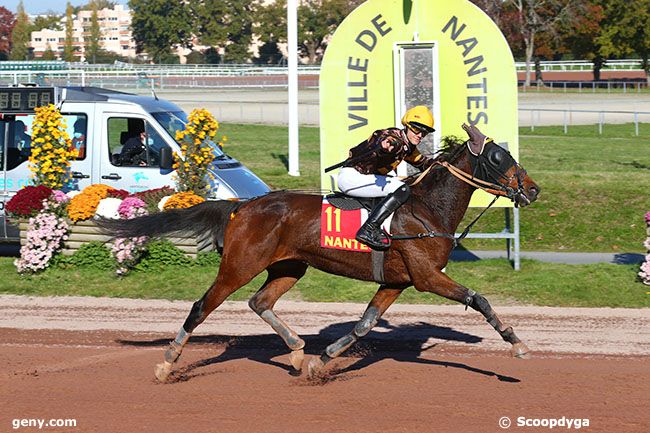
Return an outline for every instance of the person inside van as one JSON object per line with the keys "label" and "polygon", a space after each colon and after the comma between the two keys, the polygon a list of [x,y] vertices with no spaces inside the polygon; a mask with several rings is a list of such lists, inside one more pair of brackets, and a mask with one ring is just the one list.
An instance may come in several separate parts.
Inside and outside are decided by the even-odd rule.
{"label": "person inside van", "polygon": [[86,141],[86,137],[87,123],[85,117],[79,117],[74,123],[73,127],[73,131],[72,144],[73,148],[77,150],[78,154],[77,159],[85,159]]}
{"label": "person inside van", "polygon": [[128,139],[125,143],[122,149],[120,159],[121,165],[126,166],[147,166],[147,148],[146,146],[147,134],[143,129],[137,135]]}
{"label": "person inside van", "polygon": [[24,122],[20,120],[16,120],[14,127],[14,147],[18,150],[20,162],[24,161],[28,159],[31,153],[31,136],[26,133],[26,126]]}

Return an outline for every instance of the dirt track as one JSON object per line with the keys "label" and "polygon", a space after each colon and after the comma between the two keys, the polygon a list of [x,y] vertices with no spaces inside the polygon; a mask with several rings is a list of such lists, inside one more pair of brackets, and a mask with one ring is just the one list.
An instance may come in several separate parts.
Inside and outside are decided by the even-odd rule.
{"label": "dirt track", "polygon": [[[162,385],[153,381],[153,365],[161,361],[164,348],[189,312],[190,302],[175,302],[82,298],[35,298],[0,295],[0,334],[4,368],[0,376],[1,401],[0,432],[13,431],[12,419],[77,419],[77,428],[42,428],[46,431],[95,432],[455,432],[503,431],[498,423],[504,415],[512,419],[511,431],[550,431],[546,428],[517,427],[517,418],[556,419],[589,419],[587,432],[650,432],[647,408],[650,401],[650,311],[619,309],[564,309],[529,307],[503,307],[495,308],[537,354],[530,360],[510,359],[505,345],[477,313],[459,306],[393,306],[378,326],[353,353],[334,361],[328,379],[317,383],[289,375],[287,350],[276,335],[242,303],[226,303],[196,331],[179,362],[170,384]],[[283,302],[275,310],[306,339],[308,357],[321,352],[330,341],[350,330],[366,306],[355,304],[319,304]],[[25,427],[16,431],[38,431],[38,427]]]}

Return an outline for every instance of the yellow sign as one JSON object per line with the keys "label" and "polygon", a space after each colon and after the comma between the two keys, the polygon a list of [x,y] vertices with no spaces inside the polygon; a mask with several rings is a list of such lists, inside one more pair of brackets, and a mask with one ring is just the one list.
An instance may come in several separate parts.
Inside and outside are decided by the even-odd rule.
{"label": "yellow sign", "polygon": [[[434,119],[441,136],[452,135],[467,137],[461,127],[462,123],[475,124],[487,135],[503,146],[518,160],[517,80],[513,58],[507,42],[494,22],[474,4],[465,0],[368,0],[352,12],[337,29],[326,51],[321,68],[320,85],[321,170],[347,158],[349,149],[369,137],[374,130],[394,126],[401,113],[396,113],[395,87],[400,81],[395,79],[394,50],[401,44],[414,42],[435,47],[434,68],[439,86],[436,90],[439,118]],[[492,197],[478,190],[471,202],[472,206],[487,206]],[[326,174],[321,171],[321,187],[332,190],[336,172]],[[510,201],[500,198],[494,206],[511,206]]]}

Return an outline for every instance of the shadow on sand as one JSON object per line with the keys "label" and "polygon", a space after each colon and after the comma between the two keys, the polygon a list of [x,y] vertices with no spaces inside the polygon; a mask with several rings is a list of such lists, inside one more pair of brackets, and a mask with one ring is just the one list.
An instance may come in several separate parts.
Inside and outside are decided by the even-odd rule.
{"label": "shadow on sand", "polygon": [[[423,353],[436,347],[441,343],[429,343],[430,339],[463,342],[469,344],[476,344],[482,341],[481,337],[457,331],[451,328],[435,326],[423,322],[398,326],[392,325],[382,318],[372,331],[337,360],[354,361],[346,366],[331,367],[325,382],[349,378],[350,373],[359,371],[381,360],[390,359],[400,362],[414,363],[461,369],[477,374],[494,377],[503,382],[519,382],[519,379],[481,369],[462,363],[428,359],[420,357]],[[296,373],[288,363],[277,362],[274,358],[288,354],[289,350],[281,339],[275,333],[250,336],[226,336],[212,335],[191,337],[188,344],[216,346],[224,350],[219,355],[192,363],[173,371],[169,379],[170,383],[187,381],[194,377],[212,374],[201,371],[203,367],[231,360],[246,359],[277,367],[295,375]],[[305,355],[319,356],[329,344],[352,330],[357,322],[347,322],[328,326],[315,335],[300,335],[306,342]],[[153,340],[117,340],[120,344],[139,347],[161,347],[161,350],[169,344],[170,339],[157,339]]]}

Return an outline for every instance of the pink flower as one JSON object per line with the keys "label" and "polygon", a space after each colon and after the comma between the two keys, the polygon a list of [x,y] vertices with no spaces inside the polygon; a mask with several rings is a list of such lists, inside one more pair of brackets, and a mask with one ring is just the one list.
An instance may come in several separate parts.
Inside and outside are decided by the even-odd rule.
{"label": "pink flower", "polygon": [[51,258],[62,246],[64,240],[68,239],[68,225],[64,220],[51,213],[45,212],[41,212],[36,217],[30,218],[27,233],[26,242],[20,250],[21,257],[14,262],[19,273],[34,272],[45,269],[48,265]]}
{"label": "pink flower", "polygon": [[146,207],[146,203],[139,198],[135,197],[128,197],[123,200],[118,209],[118,213],[122,219],[130,219],[147,214]]}

